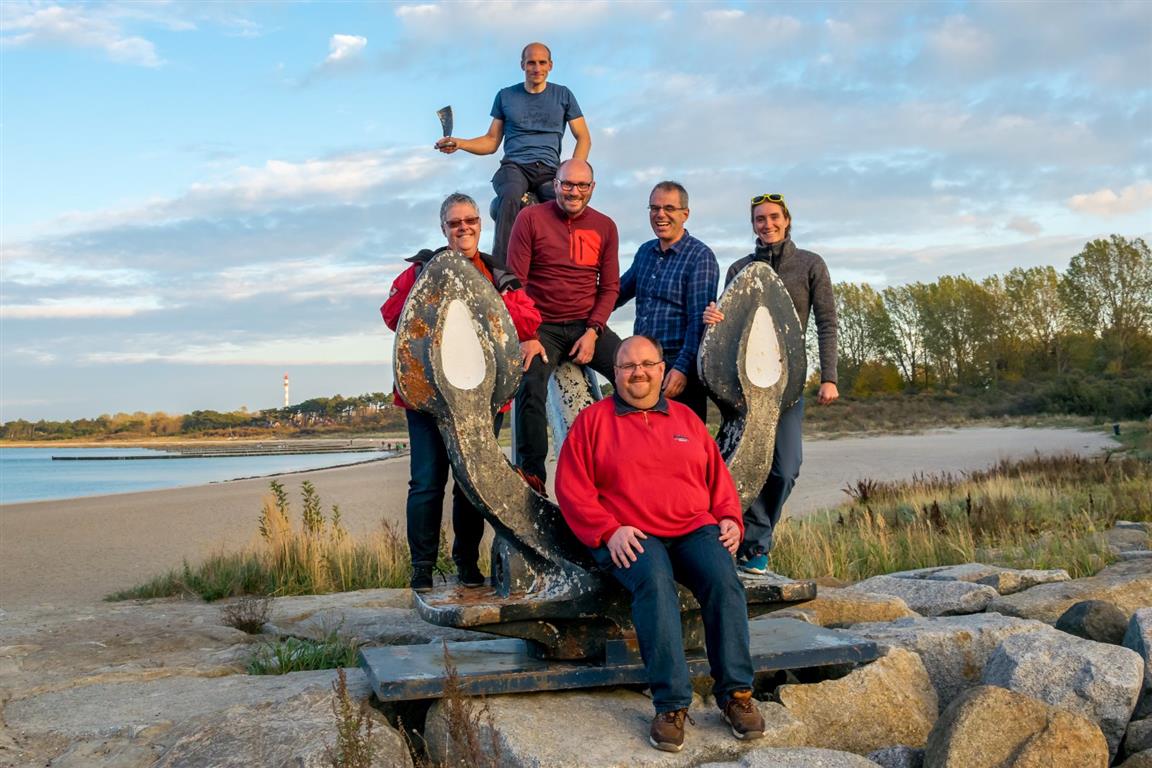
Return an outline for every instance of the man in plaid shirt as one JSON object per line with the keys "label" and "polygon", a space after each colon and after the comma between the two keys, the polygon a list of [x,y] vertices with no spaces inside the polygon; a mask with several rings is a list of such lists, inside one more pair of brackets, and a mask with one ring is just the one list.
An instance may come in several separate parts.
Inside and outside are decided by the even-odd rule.
{"label": "man in plaid shirt", "polygon": [[622,277],[617,308],[635,297],[636,303],[634,333],[654,337],[663,347],[667,363],[663,386],[663,394],[688,406],[705,422],[707,411],[707,396],[696,369],[696,357],[704,326],[702,318],[703,309],[716,299],[719,276],[717,260],[710,248],[687,232],[685,224],[689,216],[688,195],[684,187],[675,181],[662,181],[653,188],[648,202],[649,221],[656,238],[643,244],[636,253],[632,265]]}

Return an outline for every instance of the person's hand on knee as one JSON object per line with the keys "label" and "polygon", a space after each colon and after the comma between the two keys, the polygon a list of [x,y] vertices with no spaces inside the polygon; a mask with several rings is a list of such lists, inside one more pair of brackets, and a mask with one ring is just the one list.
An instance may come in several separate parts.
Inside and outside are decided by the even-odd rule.
{"label": "person's hand on knee", "polygon": [[639,541],[648,537],[642,531],[632,526],[622,525],[615,531],[606,544],[614,564],[618,567],[628,569],[637,559],[637,554],[645,552]]}

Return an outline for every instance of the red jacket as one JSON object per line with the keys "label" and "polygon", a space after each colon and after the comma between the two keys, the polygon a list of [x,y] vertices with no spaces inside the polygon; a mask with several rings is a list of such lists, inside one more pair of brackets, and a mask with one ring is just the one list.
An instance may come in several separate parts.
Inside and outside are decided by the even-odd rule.
{"label": "red jacket", "polygon": [[602,546],[621,525],[635,526],[650,536],[677,537],[727,518],[737,523],[743,534],[743,515],[735,485],[715,441],[697,416],[686,405],[662,399],[654,410],[639,411],[613,396],[585,408],[576,418],[562,448],[556,473],[555,487],[560,509],[573,532],[588,547]]}
{"label": "red jacket", "polygon": [[507,249],[507,266],[521,282],[539,310],[544,322],[553,323],[579,320],[601,329],[605,327],[619,293],[620,280],[617,227],[612,220],[589,207],[574,219],[570,219],[557,202],[553,201],[525,208],[518,216],[512,229]]}
{"label": "red jacket", "polygon": [[[443,248],[435,252],[424,250],[408,260],[414,263],[394,280],[387,299],[380,309],[384,322],[390,330],[395,331],[405,303],[425,263],[433,257],[447,249]],[[532,301],[514,279],[502,275],[499,285],[506,287],[501,296],[512,319],[519,339],[523,340],[535,337],[541,318]],[[498,285],[491,270],[485,262],[486,254],[479,253],[470,260],[491,283]],[[394,404],[400,407],[409,408],[408,404],[402,399],[394,385]],[[507,411],[509,407],[506,403],[501,412]]]}

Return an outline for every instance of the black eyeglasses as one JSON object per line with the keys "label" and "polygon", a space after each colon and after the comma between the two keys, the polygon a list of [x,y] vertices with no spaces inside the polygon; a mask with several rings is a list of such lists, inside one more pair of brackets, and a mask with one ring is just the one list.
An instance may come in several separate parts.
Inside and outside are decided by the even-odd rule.
{"label": "black eyeglasses", "polygon": [[573,182],[565,180],[557,180],[557,182],[563,191],[569,192],[575,189],[577,189],[582,192],[586,192],[590,190],[592,186],[592,182]]}
{"label": "black eyeglasses", "polygon": [[639,369],[650,370],[664,363],[663,359],[662,361],[644,361],[637,363],[616,364],[614,368],[631,373]]}
{"label": "black eyeglasses", "polygon": [[480,217],[474,216],[447,220],[443,224],[449,229],[455,229],[459,227],[463,224],[469,226],[476,226],[480,221]]}
{"label": "black eyeglasses", "polygon": [[650,205],[647,206],[649,214],[654,215],[662,212],[669,215],[678,211],[687,210],[686,208],[669,205]]}
{"label": "black eyeglasses", "polygon": [[776,193],[769,194],[761,194],[751,198],[751,203],[753,206],[768,202],[784,205],[785,203],[783,195]]}

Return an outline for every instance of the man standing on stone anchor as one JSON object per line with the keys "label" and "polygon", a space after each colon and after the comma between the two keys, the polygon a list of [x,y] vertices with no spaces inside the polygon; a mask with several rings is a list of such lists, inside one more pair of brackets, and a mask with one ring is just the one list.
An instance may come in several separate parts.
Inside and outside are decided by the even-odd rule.
{"label": "man standing on stone anchor", "polygon": [[696,359],[704,326],[701,315],[706,306],[716,300],[719,271],[716,258],[709,247],[688,233],[684,226],[689,217],[688,192],[676,181],[662,181],[652,189],[647,207],[650,225],[656,238],[640,246],[630,267],[622,277],[617,307],[636,298],[634,333],[655,337],[663,347],[669,361],[662,389],[665,396],[689,406],[702,420],[706,421],[708,397],[697,373]]}
{"label": "man standing on stone anchor", "polygon": [[541,202],[554,199],[553,182],[560,162],[561,145],[566,125],[576,140],[572,158],[587,160],[591,145],[591,137],[577,100],[566,86],[546,82],[553,67],[550,48],[539,42],[527,45],[522,51],[521,68],[524,72],[524,81],[502,89],[496,95],[491,112],[492,122],[486,134],[472,139],[446,137],[436,141],[435,148],[448,155],[460,149],[475,155],[494,154],[503,140],[505,152],[499,168],[491,180],[499,201],[496,216],[493,256],[500,267],[506,264],[506,249],[512,226],[522,205],[521,198],[531,190]]}
{"label": "man standing on stone anchor", "polygon": [[[817,395],[817,403],[827,405],[838,399],[837,376],[837,316],[832,284],[826,264],[818,254],[796,248],[790,238],[791,215],[781,194],[762,194],[751,198],[751,220],[756,239],[755,252],[731,264],[726,276],[725,285],[731,282],[742,269],[754,260],[767,263],[776,271],[792,299],[803,331],[807,329],[810,313],[815,315],[819,353],[821,383]],[[768,477],[758,496],[745,513],[745,534],[739,553],[741,570],[755,574],[767,573],[768,558],[773,542],[773,530],[781,518],[783,507],[795,484],[802,461],[802,425],[804,401],[802,396],[795,404],[781,413],[777,427],[771,467]],[[712,303],[703,313],[704,323],[714,324],[723,320],[724,314]]]}
{"label": "man standing on stone anchor", "polygon": [[618,232],[613,220],[588,206],[595,187],[592,168],[586,161],[573,159],[561,164],[554,183],[558,199],[525,209],[516,220],[508,246],[508,268],[521,282],[543,318],[535,337],[520,341],[525,374],[516,399],[516,443],[520,469],[531,486],[543,494],[548,440],[546,409],[548,381],[555,367],[566,357],[581,365],[588,365],[610,379],[613,375],[613,357],[620,340],[606,325],[619,293]]}
{"label": "man standing on stone anchor", "polygon": [[615,359],[615,395],[585,408],[576,418],[561,451],[555,482],[559,505],[567,523],[601,568],[609,572],[632,593],[632,616],[656,711],[650,730],[650,743],[658,749],[676,752],[682,748],[692,689],[684,649],[677,581],[687,587],[700,605],[714,694],[733,735],[742,740],[762,737],[765,723],[752,697],[753,667],[751,659],[746,594],[731,560],[742,534],[742,512],[736,488],[718,448],[703,422],[685,405],[666,399],[660,392],[666,366],[657,340],[635,335],[621,343]]}

